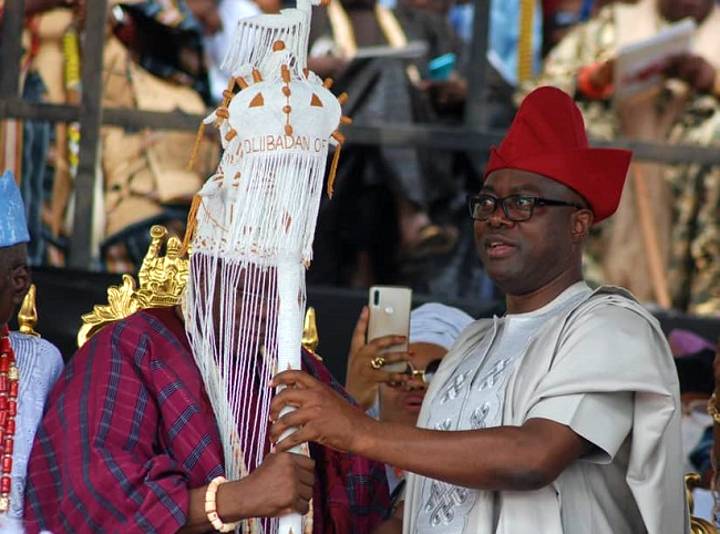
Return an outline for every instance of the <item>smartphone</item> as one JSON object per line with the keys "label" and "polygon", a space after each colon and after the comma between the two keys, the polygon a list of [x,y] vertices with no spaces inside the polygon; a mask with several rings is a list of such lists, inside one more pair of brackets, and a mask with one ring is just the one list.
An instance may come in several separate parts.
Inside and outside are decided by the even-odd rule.
{"label": "smartphone", "polygon": [[430,80],[439,81],[445,81],[449,79],[456,66],[456,55],[452,53],[447,53],[431,60],[428,64],[428,71]]}
{"label": "smartphone", "polygon": [[[367,333],[367,341],[390,335],[403,336],[407,339],[409,335],[411,304],[412,306],[412,290],[406,287],[386,286],[372,286],[369,291],[369,321]],[[383,366],[383,370],[393,372],[403,372],[407,365],[405,361]],[[399,352],[404,352],[408,350],[408,342],[386,348],[380,353]]]}

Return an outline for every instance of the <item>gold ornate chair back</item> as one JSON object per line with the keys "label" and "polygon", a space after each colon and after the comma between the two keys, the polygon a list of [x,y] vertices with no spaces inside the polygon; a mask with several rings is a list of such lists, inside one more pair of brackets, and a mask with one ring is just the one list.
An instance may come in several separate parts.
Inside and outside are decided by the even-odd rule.
{"label": "gold ornate chair back", "polygon": [[[151,242],[138,274],[139,288],[131,274],[122,275],[122,284],[118,286],[110,286],[107,291],[108,303],[94,306],[93,311],[82,316],[82,325],[77,336],[78,347],[82,347],[94,334],[107,324],[123,319],[140,310],[155,307],[167,307],[179,304],[186,285],[189,272],[189,260],[182,252],[182,242],[176,237],[168,237],[168,232],[165,227],[157,225],[150,229]],[[302,344],[307,350],[314,354],[319,342],[315,309],[309,306],[305,319]],[[34,288],[33,290],[33,307],[34,311]],[[29,310],[26,315],[31,318]],[[165,255],[161,254],[164,247]]]}
{"label": "gold ornate chair back", "polygon": [[[118,286],[109,286],[107,293],[109,303],[95,306],[91,312],[82,316],[82,325],[78,333],[77,340],[79,348],[91,337],[106,324],[123,319],[142,309],[173,306],[179,303],[186,285],[189,269],[189,260],[181,255],[182,243],[177,237],[168,237],[168,232],[165,227],[157,225],[150,229],[151,242],[138,274],[139,288],[131,274],[122,275],[122,284]],[[161,254],[164,247],[165,255]]]}

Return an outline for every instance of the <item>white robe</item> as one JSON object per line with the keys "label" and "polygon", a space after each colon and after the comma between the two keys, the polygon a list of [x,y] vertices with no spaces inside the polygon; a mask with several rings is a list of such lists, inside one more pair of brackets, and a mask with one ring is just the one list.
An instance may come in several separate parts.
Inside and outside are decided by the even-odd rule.
{"label": "white robe", "polygon": [[[606,287],[600,289],[555,320],[543,326],[532,339],[522,361],[508,381],[503,410],[503,424],[521,426],[539,406],[547,406],[547,400],[590,393],[632,392],[634,396],[631,437],[625,480],[649,534],[677,534],[689,531],[689,519],[684,495],[680,430],[680,407],[678,378],[668,346],[656,320],[624,290]],[[599,477],[596,469],[590,469],[591,460],[583,459],[575,462],[553,483],[537,491],[515,492],[498,492],[499,514],[495,534],[522,534],[528,532],[547,534],[575,534],[579,532],[616,534],[589,518],[591,514],[574,514],[572,507],[563,506],[563,498],[571,499],[573,495],[563,495],[563,488],[578,487],[572,482],[589,477]],[[468,328],[445,358],[427,393],[418,422],[423,427],[433,400],[461,361],[475,353],[475,349],[492,327],[492,320],[479,320]],[[404,520],[404,534],[414,534],[421,503],[421,476],[409,475]],[[487,534],[487,518],[470,519],[464,533]]]}
{"label": "white robe", "polygon": [[23,502],[28,463],[36,432],[43,415],[47,396],[63,370],[63,360],[57,348],[48,341],[16,332],[10,332],[10,342],[15,353],[19,376],[18,411],[14,441],[12,478],[9,518],[0,518],[0,532],[22,532],[20,523],[12,521],[23,518]]}

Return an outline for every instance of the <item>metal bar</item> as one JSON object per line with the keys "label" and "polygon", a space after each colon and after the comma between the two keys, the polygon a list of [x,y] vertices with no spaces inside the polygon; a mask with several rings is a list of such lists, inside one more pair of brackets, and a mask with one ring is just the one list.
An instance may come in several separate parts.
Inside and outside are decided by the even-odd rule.
{"label": "metal bar", "polygon": [[0,37],[0,98],[11,98],[19,96],[19,78],[22,49],[21,39],[24,19],[24,0],[6,0],[4,7],[4,12],[2,26],[2,33]]}
{"label": "metal bar", "polygon": [[[148,128],[170,130],[182,130],[195,131],[204,116],[187,114],[178,111],[172,112],[158,112],[146,111],[124,108],[103,108],[102,124],[119,126],[130,130]],[[20,99],[14,98],[0,101],[0,119],[9,118],[14,118],[30,120],[45,120],[51,122],[74,122],[80,120],[81,115],[79,106],[65,104],[61,105],[55,104],[33,103]]]}
{"label": "metal bar", "polygon": [[69,265],[74,268],[91,270],[93,261],[93,245],[92,240],[95,191],[95,181],[99,179],[97,175],[99,151],[100,127],[103,120],[102,95],[103,91],[102,77],[103,69],[103,58],[107,12],[107,0],[95,0],[86,4],[85,38],[83,44],[82,89],[80,112],[80,139],[78,172],[74,190],[75,206],[73,230],[70,249]]}
{"label": "metal bar", "polygon": [[[501,131],[453,127],[440,127],[429,124],[414,124],[410,125],[382,124],[377,123],[370,126],[353,125],[343,127],[349,142],[368,145],[383,144],[394,146],[430,146],[446,150],[466,151],[476,153],[487,150],[490,146],[499,144],[505,133]],[[657,162],[667,164],[681,164],[690,163],[704,165],[720,165],[720,151],[717,147],[696,145],[656,143],[620,138],[611,141],[591,140],[591,146],[598,147],[626,148],[633,151],[636,160]]]}
{"label": "metal bar", "polygon": [[27,120],[40,120],[52,122],[71,122],[78,121],[80,117],[80,107],[72,105],[64,105],[41,103],[36,103],[16,98],[4,100],[0,100],[0,119],[13,118]]}
{"label": "metal bar", "polygon": [[[498,131],[458,127],[445,127],[429,124],[416,124],[402,125],[377,123],[364,126],[356,124],[342,127],[350,142],[365,145],[385,144],[392,146],[430,146],[442,149],[475,152],[485,150],[491,145],[500,143],[504,132]],[[649,161],[670,164],[692,163],[706,165],[720,165],[720,151],[715,147],[653,143],[627,139],[618,139],[610,141],[592,140],[592,146],[632,149],[637,160]],[[131,130],[144,128],[195,131],[203,116],[186,114],[179,112],[153,112],[116,108],[108,108],[103,111],[102,124],[120,126]],[[79,120],[80,110],[77,106],[62,105],[36,104],[15,99],[5,101],[0,100],[0,118],[39,119],[55,122],[67,122]]]}
{"label": "metal bar", "polygon": [[103,123],[122,127],[131,130],[136,130],[146,128],[165,130],[179,130],[196,131],[200,123],[205,117],[202,115],[192,115],[177,111],[168,113],[115,108],[108,108],[104,110]]}
{"label": "metal bar", "polygon": [[592,146],[600,148],[624,148],[632,151],[635,160],[671,164],[679,164],[720,165],[720,152],[717,146],[706,146],[683,144],[670,144],[646,142],[630,139],[621,138],[611,141],[590,139]]}
{"label": "metal bar", "polygon": [[487,112],[486,97],[488,93],[486,85],[488,77],[488,68],[487,53],[489,32],[490,6],[490,0],[476,0],[474,8],[473,37],[470,49],[467,77],[468,90],[466,99],[464,121],[467,126],[479,129],[487,126]]}
{"label": "metal bar", "polygon": [[343,131],[346,135],[349,143],[364,145],[406,146],[423,147],[431,147],[448,150],[479,150],[484,146],[489,146],[499,134],[491,135],[486,132],[458,127],[439,127],[428,124],[414,124],[410,125],[384,124],[377,123],[369,126],[355,124],[350,126],[343,127]]}

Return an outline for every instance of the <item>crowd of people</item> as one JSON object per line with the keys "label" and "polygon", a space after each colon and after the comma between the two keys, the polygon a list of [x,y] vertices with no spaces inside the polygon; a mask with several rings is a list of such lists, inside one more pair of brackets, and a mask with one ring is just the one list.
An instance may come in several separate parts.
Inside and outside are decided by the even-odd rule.
{"label": "crowd of people", "polygon": [[[619,138],[712,146],[718,140],[718,44],[720,8],[711,0],[676,4],[669,0],[606,1],[602,0],[491,1],[484,98],[488,128],[503,131],[509,126],[519,100],[537,85],[556,85],[572,95],[581,107],[591,137],[604,140]],[[456,299],[470,293],[489,300],[501,295],[478,264],[472,236],[462,224],[466,196],[480,188],[485,152],[472,155],[435,148],[348,144],[340,160],[334,198],[322,200],[310,283],[364,288],[373,283],[405,283],[424,293]],[[480,66],[469,63],[475,3],[445,0],[333,0],[327,9],[315,9],[310,37],[309,66],[321,76],[334,79],[333,92],[350,94],[346,112],[359,125],[412,123],[461,126],[469,70]],[[719,308],[718,167],[692,164],[663,165],[634,163],[617,220],[594,229],[584,268],[591,282],[626,285],[643,301],[696,314],[715,314]],[[229,76],[221,67],[238,19],[288,7],[280,0],[111,1],[103,65],[103,106],[200,114],[222,100]],[[188,132],[131,130],[105,125],[101,135],[101,187],[97,187],[93,234],[100,268],[112,272],[136,271],[147,246],[147,229],[160,222],[181,236],[192,195],[218,165],[218,139],[201,135],[190,169],[187,164],[197,137]],[[19,175],[33,239],[29,254],[33,265],[64,266],[71,229],[73,177],[77,170],[78,124],[3,121],[1,165]],[[29,100],[57,103],[79,102],[84,2],[80,0],[30,0],[25,2],[26,18],[22,72],[22,95]],[[653,37],[674,22],[690,17],[696,24],[693,49],[662,66],[663,87],[620,102],[613,93],[614,58],[621,48]]]}
{"label": "crowd of people", "polygon": [[[690,520],[682,476],[691,464],[715,491],[720,410],[715,392],[720,361],[714,344],[687,332],[664,333],[646,303],[712,316],[720,311],[720,178],[717,167],[687,163],[671,165],[634,161],[630,150],[591,147],[590,139],[713,145],[720,137],[720,5],[714,0],[491,0],[487,58],[474,65],[469,55],[476,2],[443,0],[313,0],[306,71],[290,34],[264,43],[269,50],[247,71],[229,73],[223,61],[232,54],[236,20],[277,13],[286,6],[281,0],[111,0],[103,59],[103,106],[210,115],[221,134],[102,127],[94,236],[104,270],[132,273],[144,260],[149,226],[160,223],[185,240],[172,257],[189,261],[183,300],[165,306],[149,305],[98,330],[66,363],[52,344],[29,333],[11,332],[8,325],[31,285],[31,265],[63,266],[72,231],[73,185],[78,159],[79,125],[4,120],[0,128],[0,532],[278,532],[277,518],[305,515],[305,534],[535,533],[674,534],[688,531]],[[282,94],[282,111],[246,128],[264,135],[281,115],[285,134],[322,123],[290,119],[302,90],[312,89],[302,106],[350,115],[356,124],[462,124],[470,70],[482,67],[489,72],[484,94],[489,127],[504,133],[500,145],[468,154],[412,146],[344,144],[337,130],[324,142],[344,148],[331,167],[335,195],[320,201],[316,226],[307,200],[321,187],[283,188],[286,166],[240,167],[243,158],[270,161],[271,149],[244,152],[228,110],[250,84],[275,83],[276,93],[259,90],[241,111],[249,117]],[[362,309],[350,341],[344,386],[330,373],[321,358],[303,346],[296,368],[280,367],[280,358],[300,320],[285,310],[304,307],[304,269],[309,282],[361,288],[377,283],[401,283],[444,300],[504,298],[506,314],[479,320],[437,301],[412,310],[409,336],[368,339],[369,308]],[[73,105],[80,98],[85,0],[27,0],[21,80],[24,99]],[[653,86],[628,96],[618,73],[623,51],[682,27],[689,28],[688,48],[652,64]],[[312,167],[299,150],[298,176]],[[286,208],[284,194],[306,210]],[[698,401],[709,414],[697,424]],[[386,351],[407,342],[407,351]]]}
{"label": "crowd of people", "polygon": [[[480,256],[491,279],[506,294],[506,315],[476,321],[462,311],[434,302],[413,310],[407,352],[380,352],[406,340],[393,336],[367,340],[368,308],[361,312],[351,341],[345,389],[331,376],[318,356],[302,348],[302,370],[281,370],[268,386],[279,388],[270,404],[261,462],[238,479],[230,479],[218,408],[210,398],[222,385],[205,372],[215,352],[195,339],[196,326],[223,331],[239,346],[251,345],[277,326],[244,321],[242,307],[224,315],[220,302],[246,306],[263,291],[248,281],[267,267],[249,266],[240,279],[220,275],[216,284],[208,284],[206,252],[197,251],[214,225],[210,211],[197,224],[186,291],[208,295],[176,306],[147,307],[96,332],[61,370],[58,351],[41,339],[8,331],[7,324],[31,285],[27,250],[30,242],[21,194],[10,171],[0,181],[0,430],[3,434],[0,491],[0,529],[9,532],[194,532],[276,529],[272,518],[293,513],[307,514],[306,531],[316,534],[386,534],[441,532],[667,534],[690,531],[683,479],[680,382],[671,350],[656,319],[625,289],[607,286],[591,289],[583,275],[583,253],[595,223],[613,219],[621,200],[632,153],[626,150],[590,148],[579,108],[566,93],[547,85],[526,96],[503,142],[490,153],[482,188],[472,197],[470,214]],[[255,397],[264,395],[262,347],[249,380]],[[202,311],[207,299],[213,312],[205,325]],[[405,370],[390,372],[384,366],[400,362]],[[708,404],[711,415],[719,411],[714,395]],[[257,314],[272,314],[272,301]]]}

